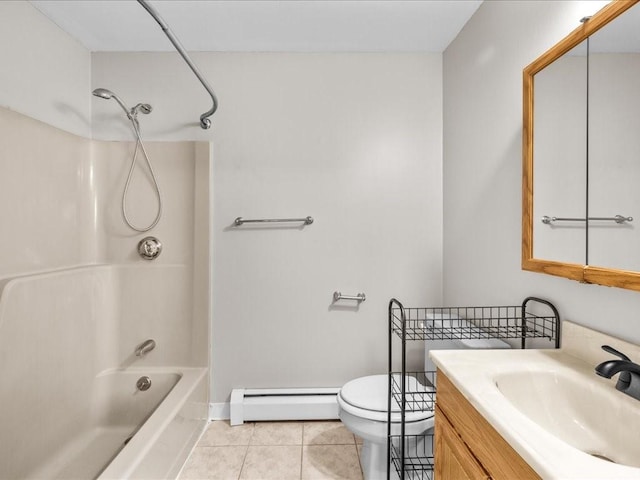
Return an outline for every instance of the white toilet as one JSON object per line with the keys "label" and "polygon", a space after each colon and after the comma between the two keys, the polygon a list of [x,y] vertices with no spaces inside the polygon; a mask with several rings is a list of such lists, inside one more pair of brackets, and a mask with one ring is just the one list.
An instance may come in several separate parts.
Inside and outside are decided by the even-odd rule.
{"label": "white toilet", "polygon": [[[361,377],[348,382],[342,387],[337,396],[340,419],[349,430],[363,439],[363,445],[360,459],[365,480],[386,480],[387,464],[388,374]],[[486,338],[482,339],[464,339],[430,340],[425,341],[425,371],[435,371],[435,366],[429,358],[429,350],[440,349],[487,349],[510,348],[509,344],[495,338]],[[405,418],[405,435],[424,435],[434,428],[434,410],[425,410],[416,412],[407,412]],[[391,435],[400,435],[400,408],[396,402],[392,400]],[[434,387],[420,385],[414,377],[407,377],[406,387],[407,391],[428,391]],[[421,446],[422,451],[426,451],[428,456],[432,456],[432,444]],[[463,320],[455,319],[456,324],[464,323],[466,332],[477,327],[470,326]],[[397,478],[394,469],[391,468],[391,478]],[[450,320],[442,319],[442,323],[445,324]]]}

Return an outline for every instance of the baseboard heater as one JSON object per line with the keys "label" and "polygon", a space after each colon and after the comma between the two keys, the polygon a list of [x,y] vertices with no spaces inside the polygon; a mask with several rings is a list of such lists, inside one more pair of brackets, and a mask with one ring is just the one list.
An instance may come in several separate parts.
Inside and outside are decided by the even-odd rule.
{"label": "baseboard heater", "polygon": [[338,419],[337,394],[340,388],[290,388],[286,389],[232,389],[230,404],[230,425],[239,425],[246,421],[304,420],[317,420]]}

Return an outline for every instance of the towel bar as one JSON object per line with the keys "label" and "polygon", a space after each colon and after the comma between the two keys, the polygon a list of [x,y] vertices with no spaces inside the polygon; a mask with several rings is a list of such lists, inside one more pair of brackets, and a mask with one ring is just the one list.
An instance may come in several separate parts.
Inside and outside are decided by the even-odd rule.
{"label": "towel bar", "polygon": [[304,222],[305,225],[309,225],[313,223],[314,219],[310,216],[303,218],[278,219],[244,219],[241,217],[237,217],[234,221],[234,225],[237,226],[243,225],[245,223],[271,223],[278,222],[276,223],[289,222]]}

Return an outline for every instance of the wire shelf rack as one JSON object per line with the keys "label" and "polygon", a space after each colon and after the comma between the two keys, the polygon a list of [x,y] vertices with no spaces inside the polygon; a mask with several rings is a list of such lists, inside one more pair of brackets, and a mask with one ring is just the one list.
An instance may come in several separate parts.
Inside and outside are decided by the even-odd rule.
{"label": "wire shelf rack", "polygon": [[422,371],[420,372],[405,372],[405,390],[403,395],[401,380],[402,376],[401,372],[393,372],[391,376],[391,393],[394,400],[401,409],[404,405],[404,412],[434,411],[436,398],[435,381],[436,372],[432,371]]}
{"label": "wire shelf rack", "polygon": [[[434,480],[434,457],[432,456],[434,439],[433,434],[405,436],[403,443],[401,436],[391,436],[391,461],[393,469],[398,473],[399,477],[408,480]],[[401,451],[401,445],[404,445],[404,451]]]}
{"label": "wire shelf rack", "polygon": [[[504,339],[520,339],[541,338],[559,342],[559,316],[551,303],[529,296],[520,306],[479,306],[465,307],[401,308],[397,307],[390,310],[390,318],[394,333],[402,337],[404,328],[404,339],[409,340],[481,339],[497,338]],[[535,304],[543,304],[549,307],[547,311],[534,313],[530,304],[533,300]]]}
{"label": "wire shelf rack", "polygon": [[[389,304],[389,405],[396,403],[401,417],[400,435],[392,434],[391,421],[391,407],[388,412],[387,427],[388,445],[387,456],[388,476],[394,469],[401,480],[434,480],[433,434],[415,436],[407,435],[405,429],[408,412],[434,412],[436,399],[436,372],[430,371],[414,372],[406,371],[407,341],[416,340],[470,340],[467,348],[474,348],[473,339],[520,339],[521,348],[526,348],[528,339],[545,339],[554,343],[555,349],[560,347],[560,319],[558,311],[552,303],[536,297],[527,297],[521,305],[495,306],[405,308],[398,300],[392,298]],[[393,355],[393,335],[402,338],[401,357],[402,371],[392,371]]]}

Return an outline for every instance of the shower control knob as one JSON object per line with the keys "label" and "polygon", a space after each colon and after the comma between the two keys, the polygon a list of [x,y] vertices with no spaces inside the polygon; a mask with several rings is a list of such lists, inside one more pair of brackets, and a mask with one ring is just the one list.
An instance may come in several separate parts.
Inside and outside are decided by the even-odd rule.
{"label": "shower control knob", "polygon": [[149,236],[142,239],[138,244],[138,252],[142,258],[148,260],[152,260],[158,257],[162,250],[162,244],[157,238]]}

